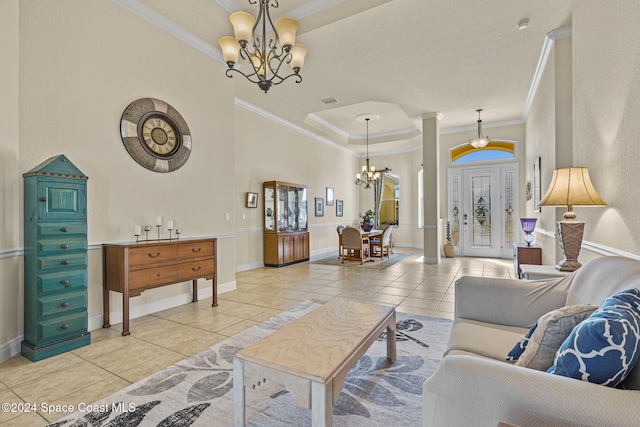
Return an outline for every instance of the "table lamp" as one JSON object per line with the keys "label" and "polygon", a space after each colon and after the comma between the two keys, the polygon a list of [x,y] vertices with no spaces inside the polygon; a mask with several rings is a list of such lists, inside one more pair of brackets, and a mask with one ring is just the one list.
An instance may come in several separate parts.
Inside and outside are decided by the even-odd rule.
{"label": "table lamp", "polygon": [[551,182],[547,191],[537,206],[567,206],[567,211],[563,216],[564,220],[557,223],[560,244],[565,258],[556,265],[556,269],[563,271],[574,271],[582,265],[577,259],[580,251],[584,228],[584,222],[576,221],[576,216],[573,210],[573,206],[606,206],[605,202],[599,197],[590,179],[587,167],[573,167],[554,170]]}

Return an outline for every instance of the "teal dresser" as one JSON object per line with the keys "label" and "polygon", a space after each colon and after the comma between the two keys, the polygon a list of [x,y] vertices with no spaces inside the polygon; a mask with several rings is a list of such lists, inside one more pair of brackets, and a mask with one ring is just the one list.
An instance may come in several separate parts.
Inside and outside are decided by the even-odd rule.
{"label": "teal dresser", "polygon": [[51,158],[24,174],[24,340],[21,346],[21,353],[30,360],[37,361],[89,344],[87,305],[88,258],[87,221],[87,177],[62,154]]}

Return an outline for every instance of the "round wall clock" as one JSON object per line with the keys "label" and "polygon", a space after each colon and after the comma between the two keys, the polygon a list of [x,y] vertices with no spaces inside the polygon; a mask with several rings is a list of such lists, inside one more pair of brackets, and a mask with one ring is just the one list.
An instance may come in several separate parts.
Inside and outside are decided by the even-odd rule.
{"label": "round wall clock", "polygon": [[176,170],[185,164],[191,152],[191,137],[189,129],[185,121],[178,111],[165,102],[154,98],[142,98],[131,103],[125,110],[121,119],[121,137],[125,147],[131,156],[142,166],[152,171],[164,173]]}

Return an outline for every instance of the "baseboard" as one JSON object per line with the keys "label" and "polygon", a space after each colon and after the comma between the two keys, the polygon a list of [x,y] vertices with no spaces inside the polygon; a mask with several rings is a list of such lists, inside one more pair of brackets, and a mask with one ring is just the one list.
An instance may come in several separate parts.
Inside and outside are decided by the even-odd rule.
{"label": "baseboard", "polygon": [[[131,307],[130,315],[130,319],[136,318],[181,305],[189,303],[193,300],[190,292],[185,294],[151,302],[140,306]],[[0,363],[20,354],[23,336],[21,335],[1,345],[0,346]],[[99,315],[88,318],[88,330],[91,331],[103,328],[103,315]],[[218,293],[219,295],[236,289],[236,280],[218,286]],[[122,311],[118,310],[110,313],[110,322],[113,324],[121,323],[123,318]],[[197,290],[199,299],[209,298],[213,294],[211,286]]]}
{"label": "baseboard", "polygon": [[[179,295],[154,301],[138,306],[130,306],[130,320],[189,303],[192,301],[191,292]],[[103,327],[103,316],[99,315],[89,319],[89,331],[99,329]],[[121,309],[115,311],[111,311],[109,320],[111,324],[117,324],[123,322],[123,314]],[[218,295],[231,291],[236,289],[236,282],[232,281],[218,286]],[[198,289],[198,297],[201,299],[212,297],[213,292],[211,286]]]}
{"label": "baseboard", "polygon": [[0,363],[1,363],[19,354],[21,347],[21,343],[23,339],[22,335],[19,336],[0,346]]}

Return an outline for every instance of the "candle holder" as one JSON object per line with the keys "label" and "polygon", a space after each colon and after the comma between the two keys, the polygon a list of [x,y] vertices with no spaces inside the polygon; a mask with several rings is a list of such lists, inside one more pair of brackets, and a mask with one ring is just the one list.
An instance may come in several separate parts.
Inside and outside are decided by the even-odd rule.
{"label": "candle holder", "polygon": [[157,229],[157,235],[158,235],[157,239],[159,242],[160,238],[160,231],[161,225],[156,225]]}
{"label": "candle holder", "polygon": [[176,239],[179,240],[181,232],[181,230],[180,229],[176,229],[175,231],[176,235]]}
{"label": "candle holder", "polygon": [[145,236],[145,241],[148,241],[149,240],[149,236],[150,226],[146,224],[144,228],[146,237]]}
{"label": "candle holder", "polygon": [[532,233],[535,229],[535,225],[537,221],[537,218],[520,218],[522,228],[525,233],[523,239],[527,244],[527,246],[531,246],[534,240],[534,237]]}

